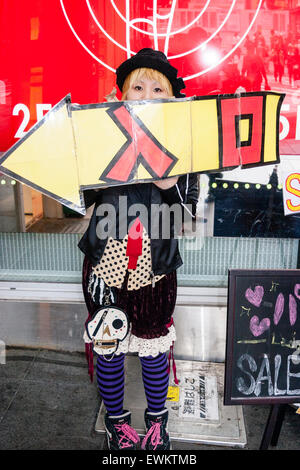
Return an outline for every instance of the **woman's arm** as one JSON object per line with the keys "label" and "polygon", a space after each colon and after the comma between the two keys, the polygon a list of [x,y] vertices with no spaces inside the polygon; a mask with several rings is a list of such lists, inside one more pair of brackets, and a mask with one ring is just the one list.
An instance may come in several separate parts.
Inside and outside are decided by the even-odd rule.
{"label": "woman's arm", "polygon": [[163,200],[170,205],[176,203],[180,203],[184,207],[185,205],[191,207],[191,212],[194,217],[196,213],[196,208],[198,201],[199,193],[198,178],[197,174],[188,174],[181,176],[178,178],[169,178],[163,181],[173,180],[173,184],[168,187],[164,188],[160,187]]}

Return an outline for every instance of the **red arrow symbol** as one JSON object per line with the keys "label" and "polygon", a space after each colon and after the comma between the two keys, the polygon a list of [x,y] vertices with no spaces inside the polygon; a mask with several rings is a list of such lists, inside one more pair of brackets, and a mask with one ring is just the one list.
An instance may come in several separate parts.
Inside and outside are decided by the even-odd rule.
{"label": "red arrow symbol", "polygon": [[159,178],[166,177],[176,163],[178,159],[159,143],[137,116],[131,115],[127,108],[123,104],[116,109],[109,109],[107,112],[127,138],[127,141],[118,152],[102,174],[99,179],[106,181],[123,182],[128,182],[135,176],[138,166],[142,163],[153,178]]}

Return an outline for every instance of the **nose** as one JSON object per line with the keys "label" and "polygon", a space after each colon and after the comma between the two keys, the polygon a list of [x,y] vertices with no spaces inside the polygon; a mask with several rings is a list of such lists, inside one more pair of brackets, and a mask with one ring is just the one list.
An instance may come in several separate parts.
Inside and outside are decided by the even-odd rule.
{"label": "nose", "polygon": [[106,334],[109,336],[111,336],[110,330],[108,324],[103,331],[103,337],[105,333]]}
{"label": "nose", "polygon": [[143,97],[143,99],[152,99],[152,97],[153,97],[151,88],[146,87],[144,90]]}

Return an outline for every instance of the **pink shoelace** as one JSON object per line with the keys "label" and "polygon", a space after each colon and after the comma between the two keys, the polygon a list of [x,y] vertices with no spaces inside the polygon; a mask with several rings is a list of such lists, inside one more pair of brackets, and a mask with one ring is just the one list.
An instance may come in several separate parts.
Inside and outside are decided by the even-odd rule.
{"label": "pink shoelace", "polygon": [[137,433],[131,426],[126,423],[119,425],[115,425],[115,427],[118,433],[123,433],[121,434],[119,443],[121,448],[125,448],[130,447],[132,446],[132,442],[134,443],[138,443],[140,439]]}
{"label": "pink shoelace", "polygon": [[142,443],[142,449],[145,449],[146,444],[149,438],[151,439],[151,443],[153,447],[153,450],[156,450],[157,446],[157,445],[161,443],[161,439],[160,432],[161,423],[155,422],[151,422],[152,425],[145,436]]}

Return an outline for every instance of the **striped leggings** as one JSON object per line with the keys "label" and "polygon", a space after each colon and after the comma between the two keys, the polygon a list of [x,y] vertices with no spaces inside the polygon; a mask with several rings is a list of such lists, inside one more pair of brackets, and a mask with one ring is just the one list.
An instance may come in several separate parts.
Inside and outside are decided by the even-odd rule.
{"label": "striped leggings", "polygon": [[[124,381],[125,377],[124,370],[124,366],[125,354],[121,354],[108,361],[102,356],[98,356],[97,361],[97,382],[101,397],[106,407],[107,413],[111,416],[117,416],[123,413],[124,389]],[[149,412],[158,412],[164,410],[168,389],[169,380],[168,367],[168,361],[166,353],[161,353],[155,357],[150,356],[144,357],[139,357],[142,368],[142,375],[147,404]]]}

